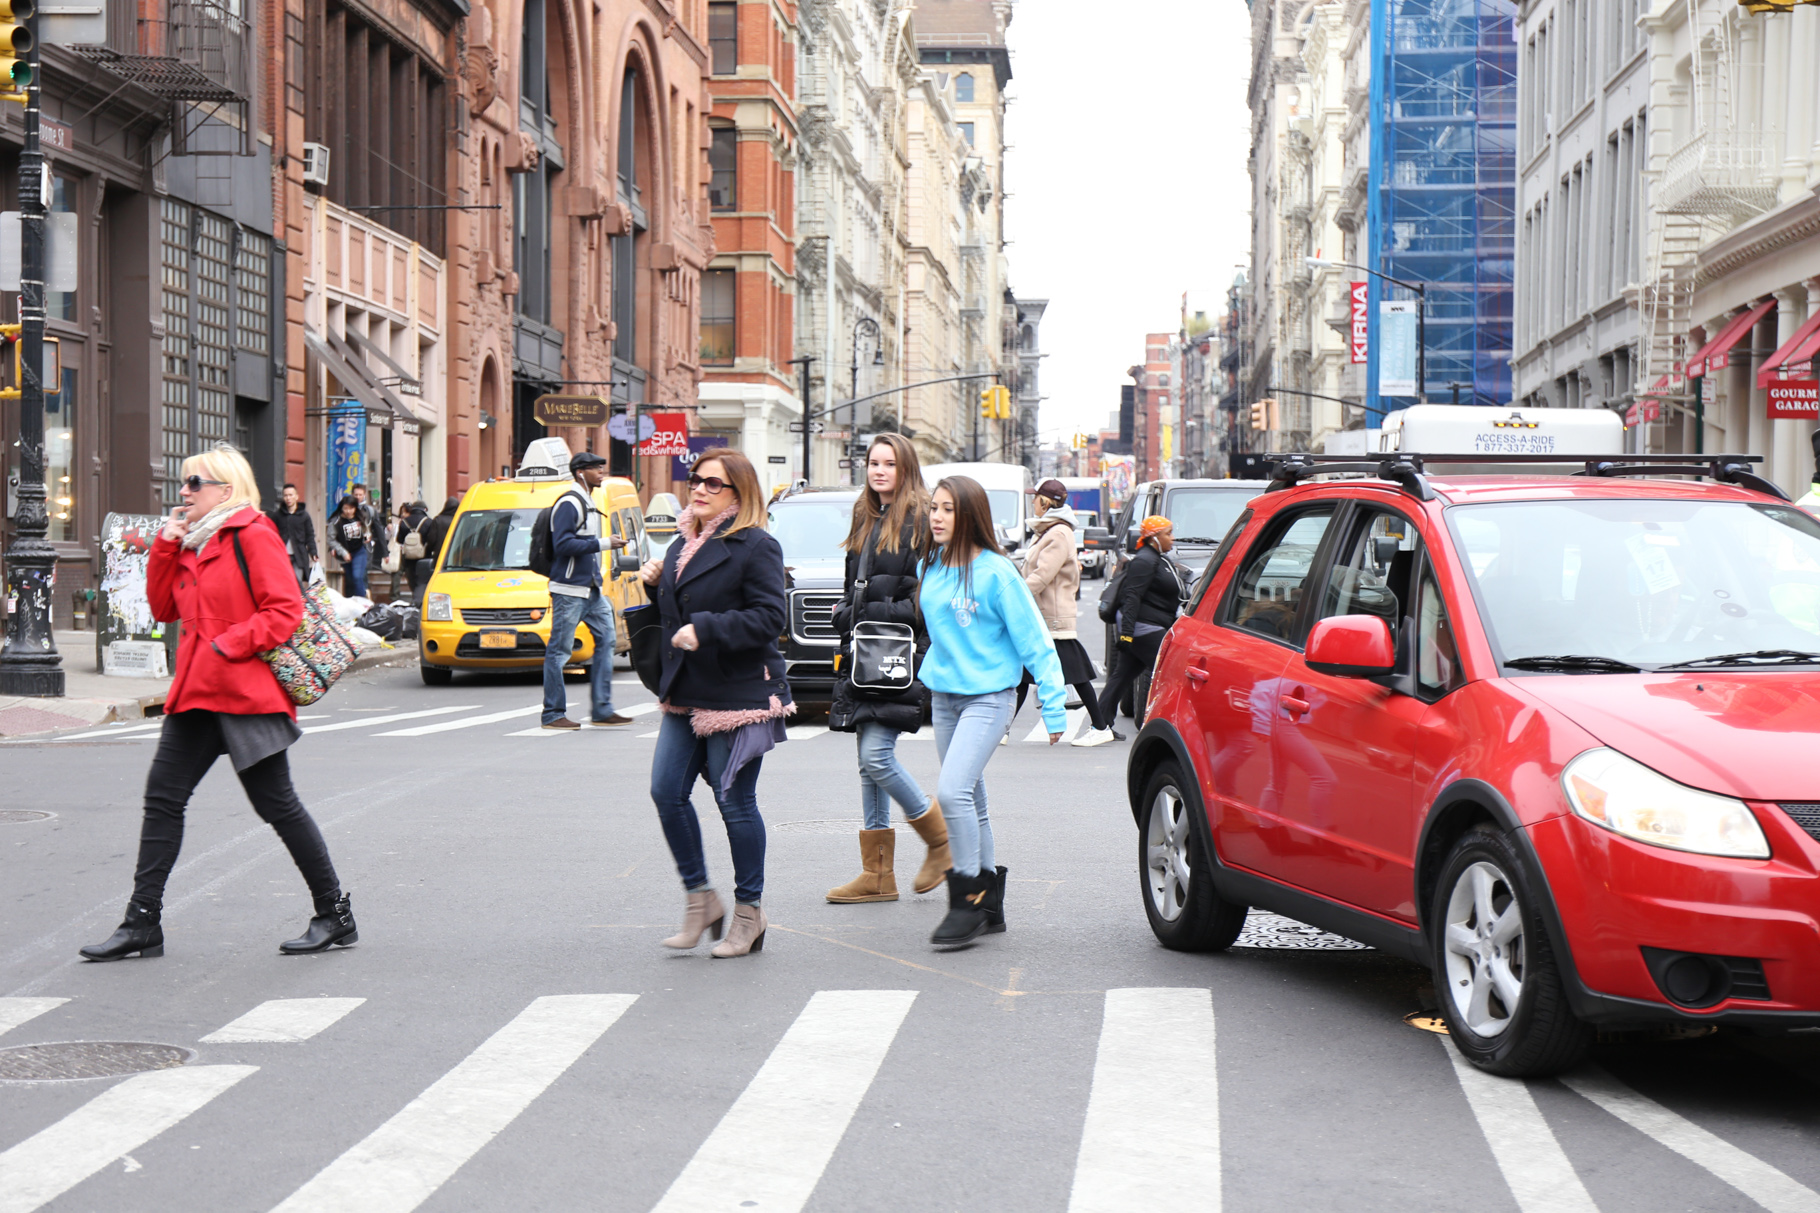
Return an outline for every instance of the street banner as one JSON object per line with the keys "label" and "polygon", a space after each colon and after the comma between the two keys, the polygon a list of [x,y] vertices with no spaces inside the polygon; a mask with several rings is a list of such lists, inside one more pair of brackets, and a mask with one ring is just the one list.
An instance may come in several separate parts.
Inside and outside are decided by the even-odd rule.
{"label": "street banner", "polygon": [[[683,412],[649,413],[652,428],[649,434],[639,445],[639,454],[647,456],[669,456],[673,458],[685,455],[689,452],[688,417]],[[641,423],[641,433],[645,429]]]}
{"label": "street banner", "polygon": [[672,457],[672,480],[683,481],[688,478],[695,460],[706,451],[725,444],[725,438],[719,435],[697,435],[686,438],[687,454]]}
{"label": "street banner", "polygon": [[351,494],[353,485],[362,481],[365,458],[367,419],[365,408],[356,401],[348,401],[345,406],[335,410],[328,416],[328,448],[326,453],[327,489],[326,505],[331,513],[343,497]]}
{"label": "street banner", "polygon": [[1416,370],[1417,303],[1413,301],[1383,301],[1380,305],[1379,338],[1380,342],[1378,395],[1394,397],[1412,397],[1417,395]]}
{"label": "street banner", "polygon": [[[609,436],[623,443],[632,443],[631,427],[632,423],[632,416],[629,412],[616,414],[608,422]],[[651,414],[640,414],[637,419],[638,441],[643,442],[653,435],[655,427]]]}
{"label": "street banner", "polygon": [[1791,379],[1787,380],[1772,380],[1767,384],[1768,417],[1773,420],[1809,420],[1820,419],[1820,379]]}
{"label": "street banner", "polygon": [[1350,342],[1350,362],[1355,365],[1368,362],[1369,341],[1368,283],[1362,281],[1350,283],[1350,311],[1351,319]]}

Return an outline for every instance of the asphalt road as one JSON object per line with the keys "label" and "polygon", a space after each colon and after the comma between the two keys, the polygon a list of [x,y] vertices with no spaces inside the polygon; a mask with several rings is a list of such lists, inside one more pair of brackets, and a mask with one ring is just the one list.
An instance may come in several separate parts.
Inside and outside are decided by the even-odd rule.
{"label": "asphalt road", "polygon": [[[359,672],[313,709],[292,759],[301,793],[322,825],[361,926],[358,947],[308,958],[276,954],[310,914],[301,879],[222,763],[199,790],[165,912],[166,956],[104,965],[79,963],[76,947],[108,936],[128,895],[142,787],[156,729],[0,746],[0,809],[55,815],[0,824],[0,1047],[70,1041],[148,1041],[195,1051],[187,1065],[128,1078],[0,1083],[0,1213],[30,1210],[820,1210],[1510,1210],[1820,1210],[1820,1036],[1611,1043],[1570,1080],[1518,1083],[1459,1073],[1445,1040],[1403,1022],[1433,1001],[1424,971],[1278,922],[1225,955],[1181,956],[1156,946],[1138,902],[1137,843],[1121,780],[1127,745],[1052,749],[1024,738],[1038,722],[1028,706],[988,771],[1001,861],[1009,867],[1008,932],[957,954],[927,947],[944,899],[907,893],[918,849],[903,829],[899,903],[832,907],[821,894],[857,871],[853,742],[811,717],[766,761],[759,796],[770,828],[766,907],[773,923],[763,955],[725,962],[657,946],[678,922],[682,896],[646,792],[654,721],[621,731],[539,732],[534,678],[466,678],[433,690],[407,665]],[[731,887],[725,842],[700,791],[714,881]],[[926,787],[937,769],[930,740],[901,745]],[[620,672],[619,707],[651,700]],[[1082,634],[1097,644],[1090,582]],[[581,716],[586,687],[570,682],[571,714]]]}

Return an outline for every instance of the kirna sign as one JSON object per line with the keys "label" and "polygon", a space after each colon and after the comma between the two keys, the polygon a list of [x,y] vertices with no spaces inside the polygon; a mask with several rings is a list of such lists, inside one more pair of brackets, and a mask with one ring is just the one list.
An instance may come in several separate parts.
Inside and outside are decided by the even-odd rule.
{"label": "kirna sign", "polygon": [[1361,281],[1350,283],[1350,363],[1363,364],[1368,362],[1369,348],[1368,282]]}

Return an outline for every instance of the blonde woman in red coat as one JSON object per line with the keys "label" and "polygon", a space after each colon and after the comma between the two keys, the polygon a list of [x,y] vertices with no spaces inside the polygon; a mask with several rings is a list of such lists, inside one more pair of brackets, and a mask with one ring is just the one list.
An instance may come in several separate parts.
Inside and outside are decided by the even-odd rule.
{"label": "blonde woman in red coat", "polygon": [[97,961],[163,954],[162,895],[181,845],[185,809],[196,785],[223,753],[230,758],[256,812],[278,832],[304,877],[314,901],[314,916],[303,936],[280,944],[283,953],[316,952],[357,942],[356,926],[319,830],[292,788],[286,749],[300,737],[293,704],[259,654],[292,636],[304,614],[300,587],[273,522],[259,511],[259,495],[250,466],[237,450],[222,445],[184,461],[180,494],[184,504],[173,510],[149,555],[146,592],[157,619],[183,622],[174,676],[168,695],[160,743],[149,772],[134,892],[121,927],[106,942],[81,948],[82,956]]}

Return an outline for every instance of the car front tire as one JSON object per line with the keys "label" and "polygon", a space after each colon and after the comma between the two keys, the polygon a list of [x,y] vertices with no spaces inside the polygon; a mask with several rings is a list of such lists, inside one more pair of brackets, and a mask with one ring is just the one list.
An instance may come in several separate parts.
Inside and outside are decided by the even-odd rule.
{"label": "car front tire", "polygon": [[1455,1048],[1478,1069],[1509,1077],[1546,1077],[1570,1068],[1582,1057],[1590,1041],[1589,1029],[1572,1013],[1541,915],[1540,892],[1529,886],[1526,870],[1513,845],[1502,832],[1483,824],[1468,831],[1453,848],[1441,872],[1429,918],[1432,965],[1440,1008]]}
{"label": "car front tire", "polygon": [[420,675],[424,684],[430,686],[446,686],[451,684],[453,672],[452,668],[435,666],[420,660]]}
{"label": "car front tire", "polygon": [[1165,763],[1151,776],[1144,794],[1138,829],[1141,895],[1150,927],[1161,944],[1174,951],[1197,952],[1223,951],[1232,945],[1244,925],[1249,907],[1220,898],[1214,883],[1214,865],[1193,825],[1194,802],[1185,795],[1182,775],[1175,763]]}

